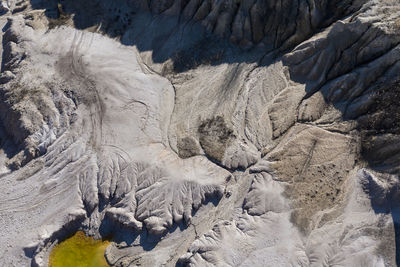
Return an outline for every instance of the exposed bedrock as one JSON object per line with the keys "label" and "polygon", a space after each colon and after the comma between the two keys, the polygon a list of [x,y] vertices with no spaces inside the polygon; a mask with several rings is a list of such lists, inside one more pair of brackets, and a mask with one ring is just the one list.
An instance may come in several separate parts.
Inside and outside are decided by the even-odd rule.
{"label": "exposed bedrock", "polygon": [[[65,23],[82,29],[99,30],[114,36],[121,36],[121,42],[138,48],[145,63],[151,65],[155,71],[168,77],[175,87],[177,95],[176,111],[172,117],[170,138],[172,149],[183,157],[205,153],[213,160],[230,169],[250,166],[259,157],[252,147],[244,142],[251,141],[259,151],[269,145],[268,139],[279,137],[297,120],[306,121],[315,121],[322,115],[325,105],[323,100],[312,95],[321,91],[325,102],[331,103],[342,112],[344,118],[353,120],[363,115],[376,97],[375,87],[381,84],[395,83],[398,65],[397,48],[399,41],[398,6],[396,1],[328,1],[317,2],[309,1],[168,1],[98,1],[87,3],[69,0],[57,5],[57,1],[32,1],[33,8],[45,8],[50,21],[72,14],[70,21]],[[194,133],[205,122],[217,118],[222,117],[226,125],[232,132],[229,150],[226,141],[218,156],[207,148],[211,144],[205,144],[205,134]],[[271,60],[271,55],[283,55],[283,64],[289,68],[278,72],[284,73],[283,84],[279,84],[280,74],[269,77],[271,70],[264,71],[256,67],[274,64],[275,60]],[[241,127],[243,114],[237,114],[245,106],[258,105],[257,100],[263,105],[273,100],[268,106],[269,114],[261,109],[246,107],[245,118],[248,122],[245,128]],[[261,86],[266,99],[259,99],[258,83],[252,81],[256,73],[269,82]],[[190,112],[191,105],[203,106],[205,110],[199,114]],[[251,122],[257,116],[263,116],[264,124]],[[295,84],[290,84],[290,80],[306,85],[305,91]],[[246,52],[231,45],[230,41],[251,51]],[[216,72],[213,67],[207,70],[206,65],[221,65]],[[209,102],[204,106],[204,98],[219,99]],[[285,116],[281,116],[283,106],[288,109]],[[210,89],[205,88],[210,81],[214,84]],[[250,104],[239,104],[247,99]],[[236,107],[231,104],[233,99],[237,102]],[[197,94],[188,93],[196,89]],[[272,77],[274,84],[269,86]],[[275,93],[280,96],[274,100]],[[236,159],[232,163],[232,154]],[[180,103],[186,107],[180,108]],[[228,156],[223,156],[225,150]]]}
{"label": "exposed bedrock", "polygon": [[399,263],[399,142],[400,4],[395,0],[353,1],[278,1],[266,0],[232,1],[197,0],[183,1],[73,1],[32,0],[28,1],[8,1],[10,9],[0,19],[5,26],[2,38],[2,69],[0,77],[0,144],[5,153],[0,153],[0,222],[6,231],[0,231],[0,266],[46,265],[50,249],[72,231],[80,229],[96,237],[114,234],[114,240],[105,253],[109,263],[118,266],[394,266]]}
{"label": "exposed bedrock", "polygon": [[[399,7],[395,2],[383,1],[372,4],[365,13],[361,13],[334,24],[309,40],[304,42],[283,57],[284,64],[288,66],[291,79],[306,84],[306,96],[299,110],[299,119],[303,121],[318,121],[323,115],[321,108],[316,106],[317,98],[313,95],[321,93],[326,103],[332,103],[342,114],[343,120],[356,121],[361,134],[362,155],[376,170],[387,171],[398,174],[398,164],[394,162],[398,156],[398,127],[397,122],[398,104],[393,102],[398,94],[400,48]],[[387,17],[389,10],[392,15]],[[375,16],[368,16],[371,12]],[[381,2],[387,4],[381,6]]]}
{"label": "exposed bedrock", "polygon": [[[187,253],[180,258],[179,262],[184,265],[191,266],[274,266],[278,265],[299,266],[328,266],[332,265],[345,266],[357,266],[361,263],[370,266],[394,266],[394,259],[384,254],[394,250],[394,238],[391,234],[391,217],[386,214],[376,214],[369,208],[370,202],[368,194],[362,184],[368,184],[367,180],[368,174],[361,172],[353,174],[352,181],[348,188],[351,193],[347,202],[342,211],[332,221],[323,223],[311,231],[306,239],[297,227],[293,227],[290,217],[290,210],[286,201],[282,194],[281,184],[274,180],[274,176],[264,171],[256,170],[253,182],[245,200],[245,211],[237,213],[234,219],[230,221],[222,221],[214,226],[210,231],[194,242],[189,248]],[[381,238],[386,238],[385,242],[381,243]],[[256,206],[257,210],[250,208]]]}
{"label": "exposed bedrock", "polygon": [[[44,0],[40,1],[31,1],[33,8],[46,8],[49,15],[52,19],[57,18],[64,12],[74,14],[74,25],[81,29],[101,24],[104,30],[109,31],[118,36],[131,26],[137,25],[135,18],[146,12],[158,17],[177,17],[180,23],[188,24],[199,23],[209,32],[221,37],[226,38],[243,47],[247,48],[260,44],[270,50],[278,48],[284,50],[304,40],[312,34],[329,25],[335,21],[351,14],[359,10],[366,0],[352,1],[343,0],[325,1],[308,1],[286,0],[282,1],[262,0],[242,0],[238,1],[230,0],[221,1],[211,0],[172,0],[152,1],[148,0],[126,1],[105,1],[99,0],[88,2],[70,0],[62,2],[62,12],[57,5],[58,1],[52,0]],[[149,46],[159,45],[161,44],[153,43]],[[89,12],[93,16],[86,16]]]}
{"label": "exposed bedrock", "polygon": [[[173,107],[174,93],[172,86],[167,80],[146,70],[138,63],[135,50],[121,47],[117,43],[98,34],[78,32],[70,28],[60,29],[51,33],[35,32],[23,23],[22,17],[16,17],[11,21],[8,31],[17,33],[21,40],[11,45],[26,51],[25,57],[18,63],[18,67],[27,66],[4,85],[10,89],[14,83],[20,84],[36,71],[35,81],[39,84],[50,84],[61,98],[67,99],[75,107],[68,116],[69,127],[53,139],[48,136],[44,155],[30,162],[23,168],[9,174],[6,192],[15,186],[15,181],[22,180],[39,190],[31,191],[31,196],[18,197],[20,205],[27,205],[25,209],[33,211],[32,227],[42,227],[46,234],[35,237],[37,231],[19,240],[31,239],[29,246],[39,256],[34,260],[42,266],[41,250],[46,248],[50,237],[54,239],[52,232],[62,227],[65,221],[70,221],[77,215],[87,214],[89,231],[98,231],[104,216],[135,231],[146,228],[149,233],[160,235],[177,223],[190,224],[192,215],[204,202],[221,198],[230,173],[218,167],[201,155],[182,160],[168,148],[167,130]],[[42,222],[43,215],[34,213],[35,201],[50,201],[58,195],[54,190],[68,190],[73,198],[69,203],[69,208],[57,213],[43,211],[48,217],[60,219],[56,222]],[[23,84],[28,92],[18,101],[9,101],[15,105],[23,105],[23,101],[30,101],[31,84]],[[38,129],[32,128],[32,136],[47,124],[45,120],[36,121]],[[34,115],[30,110],[22,109],[22,116]],[[4,263],[17,264],[17,259],[10,257]],[[61,35],[66,39],[63,43],[55,42]],[[22,224],[17,224],[15,232],[21,231]],[[24,215],[14,210],[16,219]],[[6,242],[13,238],[4,232]],[[128,65],[122,65],[121,59],[127,59]],[[50,91],[46,91],[43,97],[51,97]],[[8,197],[4,196],[4,203],[11,203]],[[48,62],[41,61],[48,55]],[[15,121],[24,122],[24,117]],[[4,212],[12,210],[10,205]],[[50,196],[46,198],[47,190]]]}

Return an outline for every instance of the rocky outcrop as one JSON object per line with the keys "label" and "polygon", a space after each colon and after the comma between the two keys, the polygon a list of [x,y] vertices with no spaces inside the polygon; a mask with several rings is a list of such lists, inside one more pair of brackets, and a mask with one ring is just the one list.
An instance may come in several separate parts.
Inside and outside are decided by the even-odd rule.
{"label": "rocky outcrop", "polygon": [[33,158],[45,153],[48,146],[70,126],[70,116],[75,108],[73,101],[63,92],[63,88],[58,85],[59,81],[52,81],[47,83],[43,83],[36,78],[35,75],[49,75],[41,70],[38,66],[33,68],[25,63],[31,58],[35,58],[36,55],[27,49],[34,32],[27,29],[26,37],[22,37],[19,31],[23,22],[20,20],[16,20],[5,33],[3,37],[4,47],[4,53],[2,71],[0,80],[2,84],[0,95],[1,99],[0,109],[2,114],[1,118],[7,134],[14,142],[18,147],[16,154],[7,164],[10,168],[15,169],[24,165]]}

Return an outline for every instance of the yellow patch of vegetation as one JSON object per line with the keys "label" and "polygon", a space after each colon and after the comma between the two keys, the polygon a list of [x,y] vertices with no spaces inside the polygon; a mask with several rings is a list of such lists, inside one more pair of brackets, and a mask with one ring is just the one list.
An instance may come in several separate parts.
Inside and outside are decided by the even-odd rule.
{"label": "yellow patch of vegetation", "polygon": [[62,242],[54,247],[50,255],[49,262],[49,267],[72,267],[70,266],[79,267],[109,267],[109,266],[104,256],[105,249],[106,249],[110,242],[106,240],[96,240],[91,237],[86,236],[83,231],[79,231],[71,237]]}

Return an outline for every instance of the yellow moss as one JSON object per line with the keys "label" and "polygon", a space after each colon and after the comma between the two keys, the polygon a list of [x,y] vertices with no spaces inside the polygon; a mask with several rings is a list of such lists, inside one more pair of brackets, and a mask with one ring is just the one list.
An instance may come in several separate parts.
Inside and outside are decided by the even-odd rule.
{"label": "yellow moss", "polygon": [[70,266],[79,267],[107,267],[109,266],[104,256],[105,249],[106,249],[110,242],[108,241],[96,240],[91,237],[86,236],[82,231],[78,231],[75,235],[62,242],[54,247],[50,255],[49,262],[49,267],[72,267]]}

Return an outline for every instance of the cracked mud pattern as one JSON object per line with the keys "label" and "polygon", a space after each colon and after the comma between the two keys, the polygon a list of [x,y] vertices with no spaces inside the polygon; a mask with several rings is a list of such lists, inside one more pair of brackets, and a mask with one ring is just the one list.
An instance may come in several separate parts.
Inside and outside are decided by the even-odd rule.
{"label": "cracked mud pattern", "polygon": [[400,263],[399,155],[400,39],[400,4],[395,0],[274,1],[270,0],[159,0],[108,1],[2,0],[0,20],[2,28],[0,96],[0,266],[49,266],[52,252],[62,245],[63,240],[78,232],[97,239],[112,237],[103,255],[110,266],[396,266]]}

